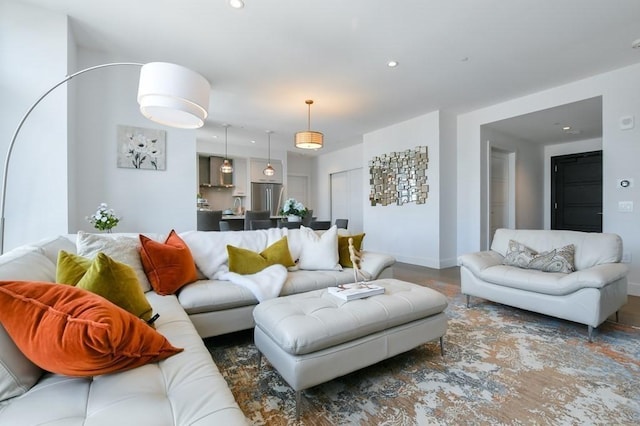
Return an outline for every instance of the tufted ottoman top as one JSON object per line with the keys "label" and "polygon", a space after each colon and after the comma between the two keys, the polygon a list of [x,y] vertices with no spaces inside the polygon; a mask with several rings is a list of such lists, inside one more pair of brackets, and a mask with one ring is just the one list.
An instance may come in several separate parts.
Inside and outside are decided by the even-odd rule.
{"label": "tufted ottoman top", "polygon": [[308,354],[400,325],[441,313],[448,305],[446,297],[437,291],[414,284],[394,279],[383,279],[370,282],[385,287],[384,294],[346,302],[329,294],[326,289],[267,300],[257,305],[253,313],[256,325],[286,352],[295,355]]}

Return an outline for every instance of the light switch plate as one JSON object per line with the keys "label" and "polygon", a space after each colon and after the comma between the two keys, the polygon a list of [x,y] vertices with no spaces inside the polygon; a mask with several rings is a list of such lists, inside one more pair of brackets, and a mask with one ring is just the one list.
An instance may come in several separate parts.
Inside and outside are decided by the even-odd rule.
{"label": "light switch plate", "polygon": [[633,201],[619,201],[618,204],[618,211],[621,212],[633,212]]}
{"label": "light switch plate", "polygon": [[633,129],[635,124],[634,121],[634,116],[631,115],[627,116],[620,117],[619,124],[619,128],[622,130],[626,130]]}

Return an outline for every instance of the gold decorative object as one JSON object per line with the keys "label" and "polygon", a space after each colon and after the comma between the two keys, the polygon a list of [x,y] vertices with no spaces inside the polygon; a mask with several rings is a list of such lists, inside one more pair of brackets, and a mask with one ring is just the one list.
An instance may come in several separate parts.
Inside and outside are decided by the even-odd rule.
{"label": "gold decorative object", "polygon": [[427,183],[428,153],[427,146],[418,146],[414,149],[409,149],[402,152],[393,152],[375,157],[369,162],[370,176],[370,194],[369,198],[372,206],[380,204],[384,206],[392,204],[402,205],[411,202],[418,204],[424,204],[428,196],[429,187]]}

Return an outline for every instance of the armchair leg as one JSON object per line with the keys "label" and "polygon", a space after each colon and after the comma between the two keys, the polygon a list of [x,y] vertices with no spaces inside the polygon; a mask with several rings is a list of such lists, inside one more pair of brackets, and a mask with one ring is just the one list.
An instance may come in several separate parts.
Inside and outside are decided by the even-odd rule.
{"label": "armchair leg", "polygon": [[466,307],[469,308],[470,306],[470,295],[466,295]]}
{"label": "armchair leg", "polygon": [[588,328],[588,339],[589,343],[592,343],[593,341],[593,326],[589,325]]}
{"label": "armchair leg", "polygon": [[619,322],[619,311],[616,311],[615,316],[616,314],[616,322]]}
{"label": "armchair leg", "polygon": [[441,352],[441,356],[444,357],[444,343],[443,336],[441,336],[439,340],[440,340],[440,346]]}

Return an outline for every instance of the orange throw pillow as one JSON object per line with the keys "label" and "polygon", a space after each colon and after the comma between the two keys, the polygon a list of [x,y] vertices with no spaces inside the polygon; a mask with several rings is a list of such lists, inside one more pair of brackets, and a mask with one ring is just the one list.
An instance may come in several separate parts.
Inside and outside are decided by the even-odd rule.
{"label": "orange throw pillow", "polygon": [[173,294],[185,285],[197,280],[197,270],[191,253],[185,242],[172,229],[164,244],[155,241],[143,235],[139,235],[141,244],[140,253],[141,260],[146,274],[154,290],[161,295],[168,295]]}
{"label": "orange throw pillow", "polygon": [[184,350],[173,347],[165,337],[135,316],[98,295],[76,287],[45,282],[11,281],[1,281],[0,286],[0,321],[17,346],[33,363],[50,372],[71,376],[93,376],[131,369],[145,364],[162,360]]}

